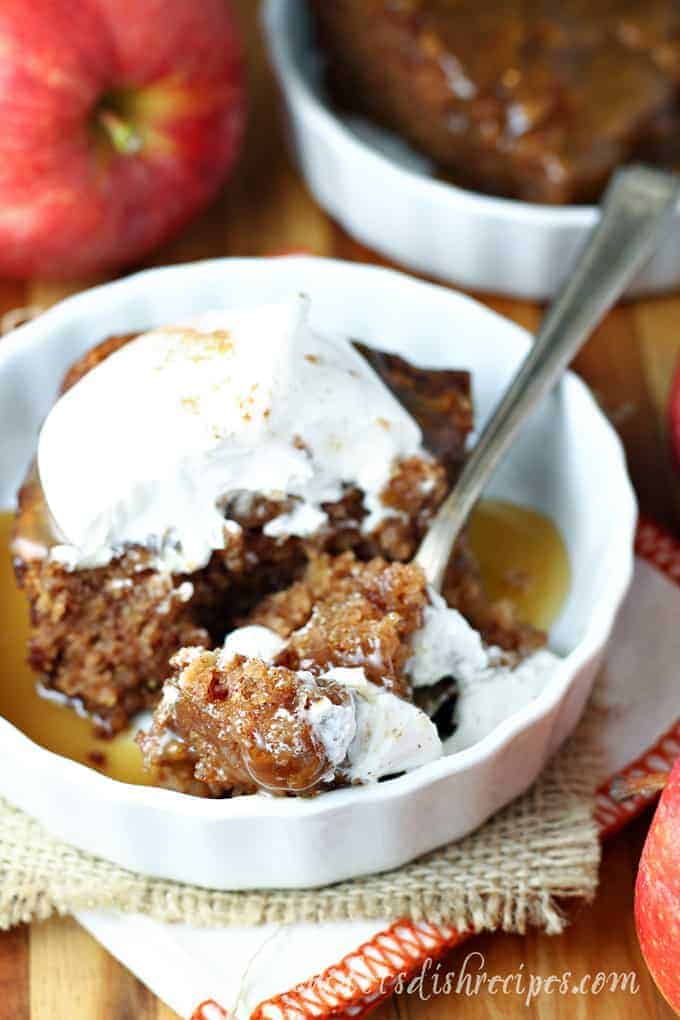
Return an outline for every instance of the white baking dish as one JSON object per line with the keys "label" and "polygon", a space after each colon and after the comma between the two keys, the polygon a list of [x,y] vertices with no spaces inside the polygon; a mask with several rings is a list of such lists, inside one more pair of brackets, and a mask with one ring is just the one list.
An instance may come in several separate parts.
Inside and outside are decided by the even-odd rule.
{"label": "white baking dish", "polygon": [[[272,61],[280,83],[288,113],[292,146],[304,178],[317,201],[356,239],[408,268],[471,289],[539,300],[553,296],[599,215],[596,206],[548,206],[491,197],[462,189],[435,178],[431,164],[391,134],[359,119],[341,117],[330,105],[323,89],[322,56],[316,49],[306,0],[264,0],[264,24]],[[629,295],[666,291],[680,285],[680,208],[664,244],[630,287]]]}
{"label": "white baking dish", "polygon": [[[565,660],[542,695],[473,747],[376,786],[335,791],[310,800],[256,796],[209,802],[158,789],[127,786],[36,746],[5,720],[0,719],[0,794],[32,814],[63,840],[140,872],[218,888],[313,886],[396,866],[447,841],[463,836],[528,786],[573,727],[584,705],[631,573],[635,505],[619,440],[581,381],[569,374],[541,410],[533,416],[493,481],[490,494],[534,507],[550,515],[560,527],[569,550],[574,579],[568,601],[551,635],[551,645]],[[483,422],[528,349],[527,333],[465,296],[388,270],[322,259],[291,257],[282,259],[220,260],[152,270],[71,297],[0,342],[0,505],[10,506],[34,449],[39,427],[55,396],[61,375],[76,358],[103,337],[179,320],[206,308],[272,301],[302,290],[311,296],[312,320],[318,325],[393,350],[424,366],[468,368],[473,374],[477,421]]]}

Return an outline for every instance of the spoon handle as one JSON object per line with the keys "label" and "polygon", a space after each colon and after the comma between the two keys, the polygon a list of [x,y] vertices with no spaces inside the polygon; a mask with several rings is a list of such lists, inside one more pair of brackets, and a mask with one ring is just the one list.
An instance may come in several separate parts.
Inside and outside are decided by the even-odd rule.
{"label": "spoon handle", "polygon": [[482,432],[455,486],[437,513],[415,557],[431,585],[439,591],[454,542],[487,482],[526,418],[553,387],[596,325],[620,295],[635,273],[657,247],[680,195],[680,177],[640,165],[617,170],[605,193],[599,221],[563,287],[544,317],[532,348]]}

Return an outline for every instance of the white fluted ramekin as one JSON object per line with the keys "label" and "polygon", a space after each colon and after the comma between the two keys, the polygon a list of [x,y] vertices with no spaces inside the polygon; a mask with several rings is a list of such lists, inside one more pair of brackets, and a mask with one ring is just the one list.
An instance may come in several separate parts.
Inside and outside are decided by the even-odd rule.
{"label": "white fluted ramekin", "polygon": [[[570,373],[540,411],[533,416],[494,479],[489,494],[527,505],[549,514],[561,529],[569,550],[574,579],[568,601],[551,634],[551,646],[565,658],[551,682],[534,702],[508,719],[477,745],[393,780],[369,787],[339,790],[308,800],[256,796],[218,801],[198,799],[163,790],[128,786],[38,747],[5,720],[0,719],[0,795],[36,817],[59,838],[135,871],[216,888],[309,887],[394,867],[470,831],[528,787],[576,723],[589,692],[631,573],[635,506],[619,440],[582,382]],[[0,341],[0,506],[10,506],[35,448],[38,430],[69,364],[102,338],[180,320],[207,308],[272,301],[302,290],[310,294],[313,323],[394,351],[424,366],[471,369],[478,422],[483,422],[529,348],[526,332],[463,295],[384,269],[314,258],[292,257],[281,259],[219,260],[147,271],[72,297]]]}
{"label": "white fluted ramekin", "polygon": [[[293,150],[304,178],[317,201],[357,240],[410,269],[474,290],[539,300],[554,296],[574,256],[600,217],[595,206],[549,206],[492,197],[460,188],[434,177],[430,163],[394,136],[359,119],[341,117],[328,101],[322,85],[322,57],[314,45],[307,0],[264,0],[264,23],[269,49],[286,104]],[[631,286],[629,295],[667,291],[680,286],[680,208],[665,242]]]}

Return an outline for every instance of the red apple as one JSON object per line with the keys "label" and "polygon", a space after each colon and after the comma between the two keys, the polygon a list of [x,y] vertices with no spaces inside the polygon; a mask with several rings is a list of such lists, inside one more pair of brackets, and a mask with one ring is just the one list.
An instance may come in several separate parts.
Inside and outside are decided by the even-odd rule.
{"label": "red apple", "polygon": [[227,0],[0,0],[0,275],[62,277],[114,269],[137,259],[169,238],[212,199],[234,162],[243,132],[245,105],[240,50]]}
{"label": "red apple", "polygon": [[680,471],[680,359],[677,364],[671,386],[668,413],[668,424],[672,455],[674,463],[678,471]]}
{"label": "red apple", "polygon": [[680,1016],[680,758],[675,764],[656,810],[641,857],[635,892],[635,921],[640,945],[647,964],[661,992],[675,1012]]}

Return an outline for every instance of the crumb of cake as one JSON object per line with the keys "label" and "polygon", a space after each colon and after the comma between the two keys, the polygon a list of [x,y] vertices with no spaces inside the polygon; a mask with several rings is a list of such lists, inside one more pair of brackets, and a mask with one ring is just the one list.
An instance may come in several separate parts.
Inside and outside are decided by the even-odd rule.
{"label": "crumb of cake", "polygon": [[444,467],[436,461],[429,461],[422,458],[408,458],[400,463],[393,472],[382,494],[382,503],[393,512],[376,527],[375,537],[381,553],[394,560],[407,561],[413,557],[430,521],[444,498],[448,488]]}
{"label": "crumb of cake", "polygon": [[288,643],[277,659],[278,663],[294,670],[305,669],[324,672],[334,667],[362,667],[369,680],[405,695],[410,688],[405,673],[405,665],[410,653],[410,639],[421,624],[427,597],[425,578],[420,568],[412,564],[388,563],[378,558],[363,564],[350,551],[337,557],[319,555],[311,560],[302,578],[288,589],[269,596],[248,616],[247,623],[266,627],[286,639]]}

